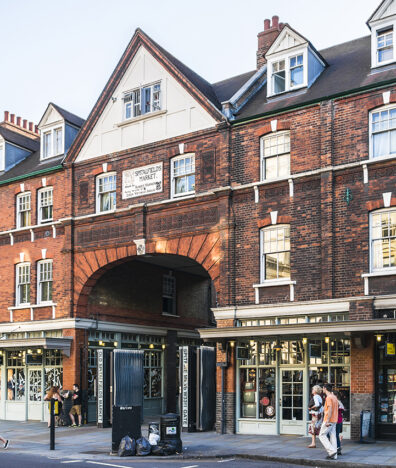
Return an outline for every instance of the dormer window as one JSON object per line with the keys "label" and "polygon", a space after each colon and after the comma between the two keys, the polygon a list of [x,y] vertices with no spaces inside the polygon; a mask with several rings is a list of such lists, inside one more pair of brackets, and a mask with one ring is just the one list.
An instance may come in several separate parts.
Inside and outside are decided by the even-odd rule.
{"label": "dormer window", "polygon": [[393,60],[393,26],[377,31],[377,58],[378,64],[389,61]]}
{"label": "dormer window", "polygon": [[42,155],[41,159],[45,159],[53,157],[62,154],[64,145],[63,142],[63,126],[58,127],[42,131],[42,148],[41,155]]}
{"label": "dormer window", "polygon": [[4,171],[5,169],[5,157],[4,144],[2,143],[0,143],[0,171]]}
{"label": "dormer window", "polygon": [[301,54],[290,58],[290,87],[293,87],[302,85],[304,81],[303,70],[303,55]]}
{"label": "dormer window", "polygon": [[275,94],[286,91],[285,90],[285,60],[283,60],[273,63],[272,68],[272,74],[273,90]]}
{"label": "dormer window", "polygon": [[161,87],[160,83],[154,83],[154,84],[136,89],[124,94],[124,119],[126,120],[146,114],[161,110]]}
{"label": "dormer window", "polygon": [[277,94],[297,88],[306,85],[306,82],[304,74],[304,55],[302,52],[301,54],[295,55],[276,61],[272,63],[272,94]]}

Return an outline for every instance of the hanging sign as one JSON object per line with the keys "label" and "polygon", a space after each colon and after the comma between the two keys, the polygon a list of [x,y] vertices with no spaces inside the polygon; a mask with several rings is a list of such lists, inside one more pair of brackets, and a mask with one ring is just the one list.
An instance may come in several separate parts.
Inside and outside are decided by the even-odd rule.
{"label": "hanging sign", "polygon": [[395,343],[386,342],[386,356],[395,356],[396,352],[395,345]]}
{"label": "hanging sign", "polygon": [[128,170],[123,171],[122,176],[122,198],[125,199],[147,195],[163,191],[163,162],[154,164]]}

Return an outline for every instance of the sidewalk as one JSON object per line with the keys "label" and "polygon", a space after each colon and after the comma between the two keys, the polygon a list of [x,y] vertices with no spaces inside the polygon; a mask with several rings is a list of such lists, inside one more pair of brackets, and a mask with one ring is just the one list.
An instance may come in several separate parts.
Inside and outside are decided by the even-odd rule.
{"label": "sidewalk", "polygon": [[[317,449],[307,449],[311,438],[294,436],[259,436],[237,435],[222,435],[212,432],[204,433],[182,433],[184,452],[176,458],[202,458],[239,456],[256,459],[291,462],[313,466],[328,466],[349,467],[362,465],[367,466],[396,466],[396,444],[392,441],[378,441],[374,444],[360,444],[349,441],[344,441],[343,448],[343,455],[336,461],[325,460],[326,454],[319,441]],[[56,451],[49,451],[49,432],[46,423],[0,421],[0,435],[11,440],[11,450],[26,453],[61,458],[94,460],[108,456],[109,460],[121,459],[109,455],[111,444],[111,429],[99,429],[95,426],[90,425],[79,428],[70,428],[62,427],[56,429]],[[147,426],[142,426],[143,435],[147,437]]]}

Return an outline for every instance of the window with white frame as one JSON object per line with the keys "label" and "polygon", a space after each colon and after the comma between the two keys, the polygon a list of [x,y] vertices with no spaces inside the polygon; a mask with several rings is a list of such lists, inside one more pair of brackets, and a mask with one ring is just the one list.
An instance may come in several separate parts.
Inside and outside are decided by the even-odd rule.
{"label": "window with white frame", "polygon": [[16,266],[16,305],[22,305],[30,303],[30,263],[21,263]]}
{"label": "window with white frame", "polygon": [[41,159],[45,159],[53,157],[62,154],[64,151],[64,137],[63,126],[57,127],[42,131],[41,146]]}
{"label": "window with white frame", "polygon": [[131,91],[124,94],[123,101],[124,99],[124,119],[128,119],[161,110],[161,83],[156,83],[151,85],[142,87]]}
{"label": "window with white frame", "polygon": [[377,30],[376,35],[377,60],[378,64],[379,64],[393,60],[393,25],[384,29]]}
{"label": "window with white frame", "polygon": [[171,160],[171,193],[172,197],[184,196],[195,193],[195,154],[186,154],[186,155],[178,156]]}
{"label": "window with white frame", "polygon": [[162,294],[163,302],[162,311],[164,314],[168,314],[175,315],[176,313],[176,277],[169,275],[163,275],[163,290]]}
{"label": "window with white frame", "polygon": [[47,188],[43,188],[38,191],[38,223],[45,223],[51,221],[53,218],[53,190],[52,186]]}
{"label": "window with white frame", "polygon": [[96,179],[96,196],[97,200],[96,205],[96,210],[98,213],[102,212],[111,211],[116,209],[116,173],[104,173],[106,174],[99,175]]}
{"label": "window with white frame", "polygon": [[261,240],[261,281],[290,278],[290,225],[277,225],[264,228],[260,230]]}
{"label": "window with white frame", "polygon": [[5,155],[4,144],[2,143],[0,143],[0,171],[4,171],[5,169]]}
{"label": "window with white frame", "polygon": [[284,132],[279,132],[267,135],[261,138],[261,180],[266,180],[290,176],[290,134],[288,130]]}
{"label": "window with white frame", "polygon": [[384,108],[371,112],[371,157],[374,158],[388,156],[396,153],[396,106]]}
{"label": "window with white frame", "polygon": [[283,92],[292,90],[294,88],[304,86],[306,81],[304,69],[304,54],[303,53],[292,56],[286,57],[276,61],[272,61],[270,65],[271,67],[271,92],[268,94],[278,94]]}
{"label": "window with white frame", "polygon": [[17,228],[21,228],[26,227],[31,225],[31,195],[30,191],[25,193],[18,194],[16,199],[17,207]]}
{"label": "window with white frame", "polygon": [[396,268],[396,209],[390,209],[374,212],[371,215],[371,271],[377,271],[392,268]]}
{"label": "window with white frame", "polygon": [[37,280],[38,284],[37,293],[37,301],[39,304],[45,302],[52,302],[52,295],[53,273],[53,260],[43,260],[38,262]]}

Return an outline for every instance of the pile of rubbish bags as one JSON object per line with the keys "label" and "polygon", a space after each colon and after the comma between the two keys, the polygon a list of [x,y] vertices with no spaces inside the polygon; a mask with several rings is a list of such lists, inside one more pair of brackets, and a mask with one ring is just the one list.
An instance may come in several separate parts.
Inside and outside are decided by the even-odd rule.
{"label": "pile of rubbish bags", "polygon": [[182,452],[182,444],[181,440],[169,440],[161,441],[159,433],[151,433],[148,439],[142,437],[136,440],[128,436],[124,436],[121,441],[119,446],[118,453],[118,457],[139,456],[155,455],[160,456],[172,455]]}

